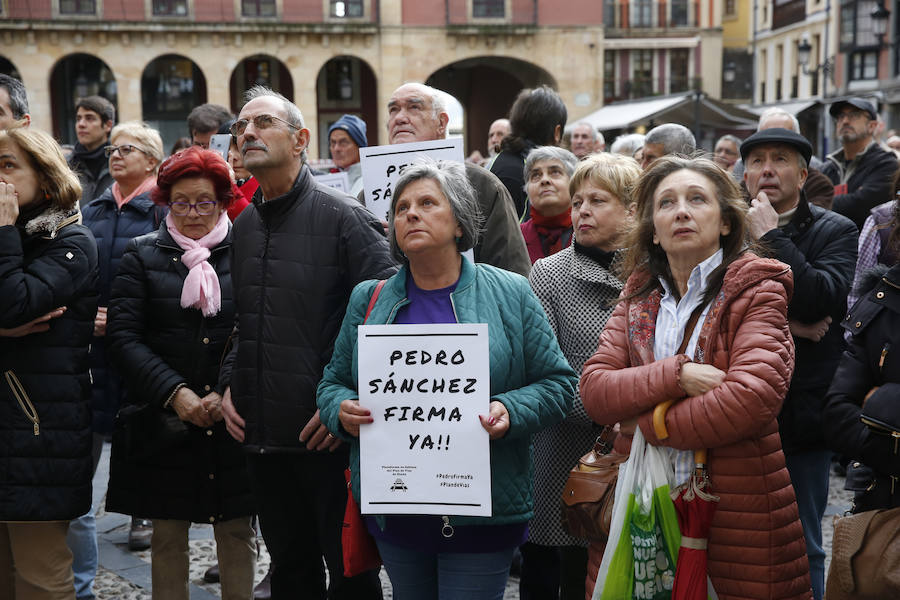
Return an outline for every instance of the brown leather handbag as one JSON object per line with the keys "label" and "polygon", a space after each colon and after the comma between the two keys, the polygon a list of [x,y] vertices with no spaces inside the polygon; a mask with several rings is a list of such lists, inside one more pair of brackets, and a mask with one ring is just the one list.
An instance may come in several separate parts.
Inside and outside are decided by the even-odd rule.
{"label": "brown leather handbag", "polygon": [[825,599],[830,600],[880,600],[900,597],[900,508],[868,511],[843,517],[834,516],[833,554],[827,579]]}
{"label": "brown leather handbag", "polygon": [[627,460],[628,455],[612,452],[612,440],[615,436],[612,427],[606,426],[599,436],[590,452],[582,456],[570,472],[561,496],[561,511],[563,528],[572,536],[597,542],[604,543],[608,539],[613,508],[615,489],[620,465]]}

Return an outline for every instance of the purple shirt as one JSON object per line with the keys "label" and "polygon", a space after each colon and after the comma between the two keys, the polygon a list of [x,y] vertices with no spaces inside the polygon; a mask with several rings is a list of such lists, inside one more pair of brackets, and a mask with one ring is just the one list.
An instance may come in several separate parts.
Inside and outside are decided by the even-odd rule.
{"label": "purple shirt", "polygon": [[[442,535],[444,523],[441,517],[432,515],[390,515],[383,517],[384,526],[383,530],[374,516],[365,516],[368,531],[376,538],[392,544],[431,553],[454,552],[473,552],[482,553],[495,552],[522,544],[527,538],[527,522],[499,525],[481,525],[453,526],[453,536],[448,538]],[[408,303],[399,309],[394,324],[457,323],[450,296],[456,288],[458,281],[447,287],[434,290],[423,290],[416,285],[409,272],[406,281]]]}

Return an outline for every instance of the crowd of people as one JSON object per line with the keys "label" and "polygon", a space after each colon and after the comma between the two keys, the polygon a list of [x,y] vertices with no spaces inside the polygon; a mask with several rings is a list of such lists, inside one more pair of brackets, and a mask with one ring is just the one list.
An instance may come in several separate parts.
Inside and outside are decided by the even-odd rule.
{"label": "crowd of people", "polygon": [[[751,135],[725,134],[709,149],[699,148],[690,129],[673,122],[607,141],[588,121],[567,126],[567,106],[549,86],[520,91],[507,116],[490,124],[487,159],[413,161],[395,181],[386,224],[366,209],[360,159],[369,128],[358,115],[342,115],[327,131],[334,172],[347,172],[348,194],[320,183],[306,156],[311,134],[297,105],[267,87],[251,87],[237,116],[212,103],[198,106],[187,119],[188,139],[166,154],[160,133],[142,122],[116,123],[115,107],[100,96],[77,100],[74,144],[68,153],[31,123],[22,83],[0,74],[0,436],[0,596],[5,598],[90,599],[99,557],[90,486],[105,441],[112,441],[106,510],[130,515],[129,549],[151,549],[153,598],[188,600],[189,525],[208,522],[215,535],[218,561],[203,577],[220,582],[223,599],[277,598],[381,599],[379,569],[345,575],[342,530],[348,494],[360,500],[360,434],[375,421],[371,408],[360,404],[358,325],[485,323],[489,338],[490,399],[478,419],[489,446],[491,516],[363,514],[397,599],[502,599],[514,557],[519,554],[521,599],[592,599],[605,545],[572,536],[561,522],[560,496],[569,471],[605,427],[613,428],[616,451],[627,454],[638,428],[645,442],[664,449],[675,485],[692,477],[696,451],[706,450],[710,485],[720,500],[708,539],[708,579],[719,599],[823,599],[826,579],[822,531],[831,468],[844,464],[856,512],[900,506],[896,439],[870,423],[898,422],[897,314],[900,310],[900,165],[872,100],[848,97],[829,106],[840,148],[817,158],[793,114],[768,109]],[[450,119],[437,91],[418,82],[397,87],[385,108],[388,144],[443,139]],[[264,581],[254,586],[258,534],[264,538],[272,566]],[[669,402],[661,436],[654,411]],[[226,151],[209,150],[215,135],[226,136]]]}

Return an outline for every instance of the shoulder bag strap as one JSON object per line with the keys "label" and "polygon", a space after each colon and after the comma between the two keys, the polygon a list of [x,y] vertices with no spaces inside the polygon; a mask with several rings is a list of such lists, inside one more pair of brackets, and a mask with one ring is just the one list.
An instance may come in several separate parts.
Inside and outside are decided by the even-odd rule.
{"label": "shoulder bag strap", "polygon": [[387,280],[380,280],[377,284],[374,290],[368,305],[363,324],[366,322],[372,310],[383,287]]}
{"label": "shoulder bag strap", "polygon": [[679,347],[676,352],[676,355],[685,353],[685,351],[692,335],[699,318],[703,311],[704,305],[702,304],[695,308],[690,316],[685,326],[683,338]]}

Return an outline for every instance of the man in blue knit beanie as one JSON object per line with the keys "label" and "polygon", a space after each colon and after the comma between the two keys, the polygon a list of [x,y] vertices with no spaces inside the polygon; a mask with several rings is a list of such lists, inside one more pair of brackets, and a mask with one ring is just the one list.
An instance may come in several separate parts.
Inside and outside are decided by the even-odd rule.
{"label": "man in blue knit beanie", "polygon": [[363,186],[360,161],[359,148],[368,146],[366,134],[367,129],[366,124],[360,117],[344,113],[329,129],[329,147],[332,158],[338,171],[343,171],[347,172],[351,188],[349,194],[357,198]]}

